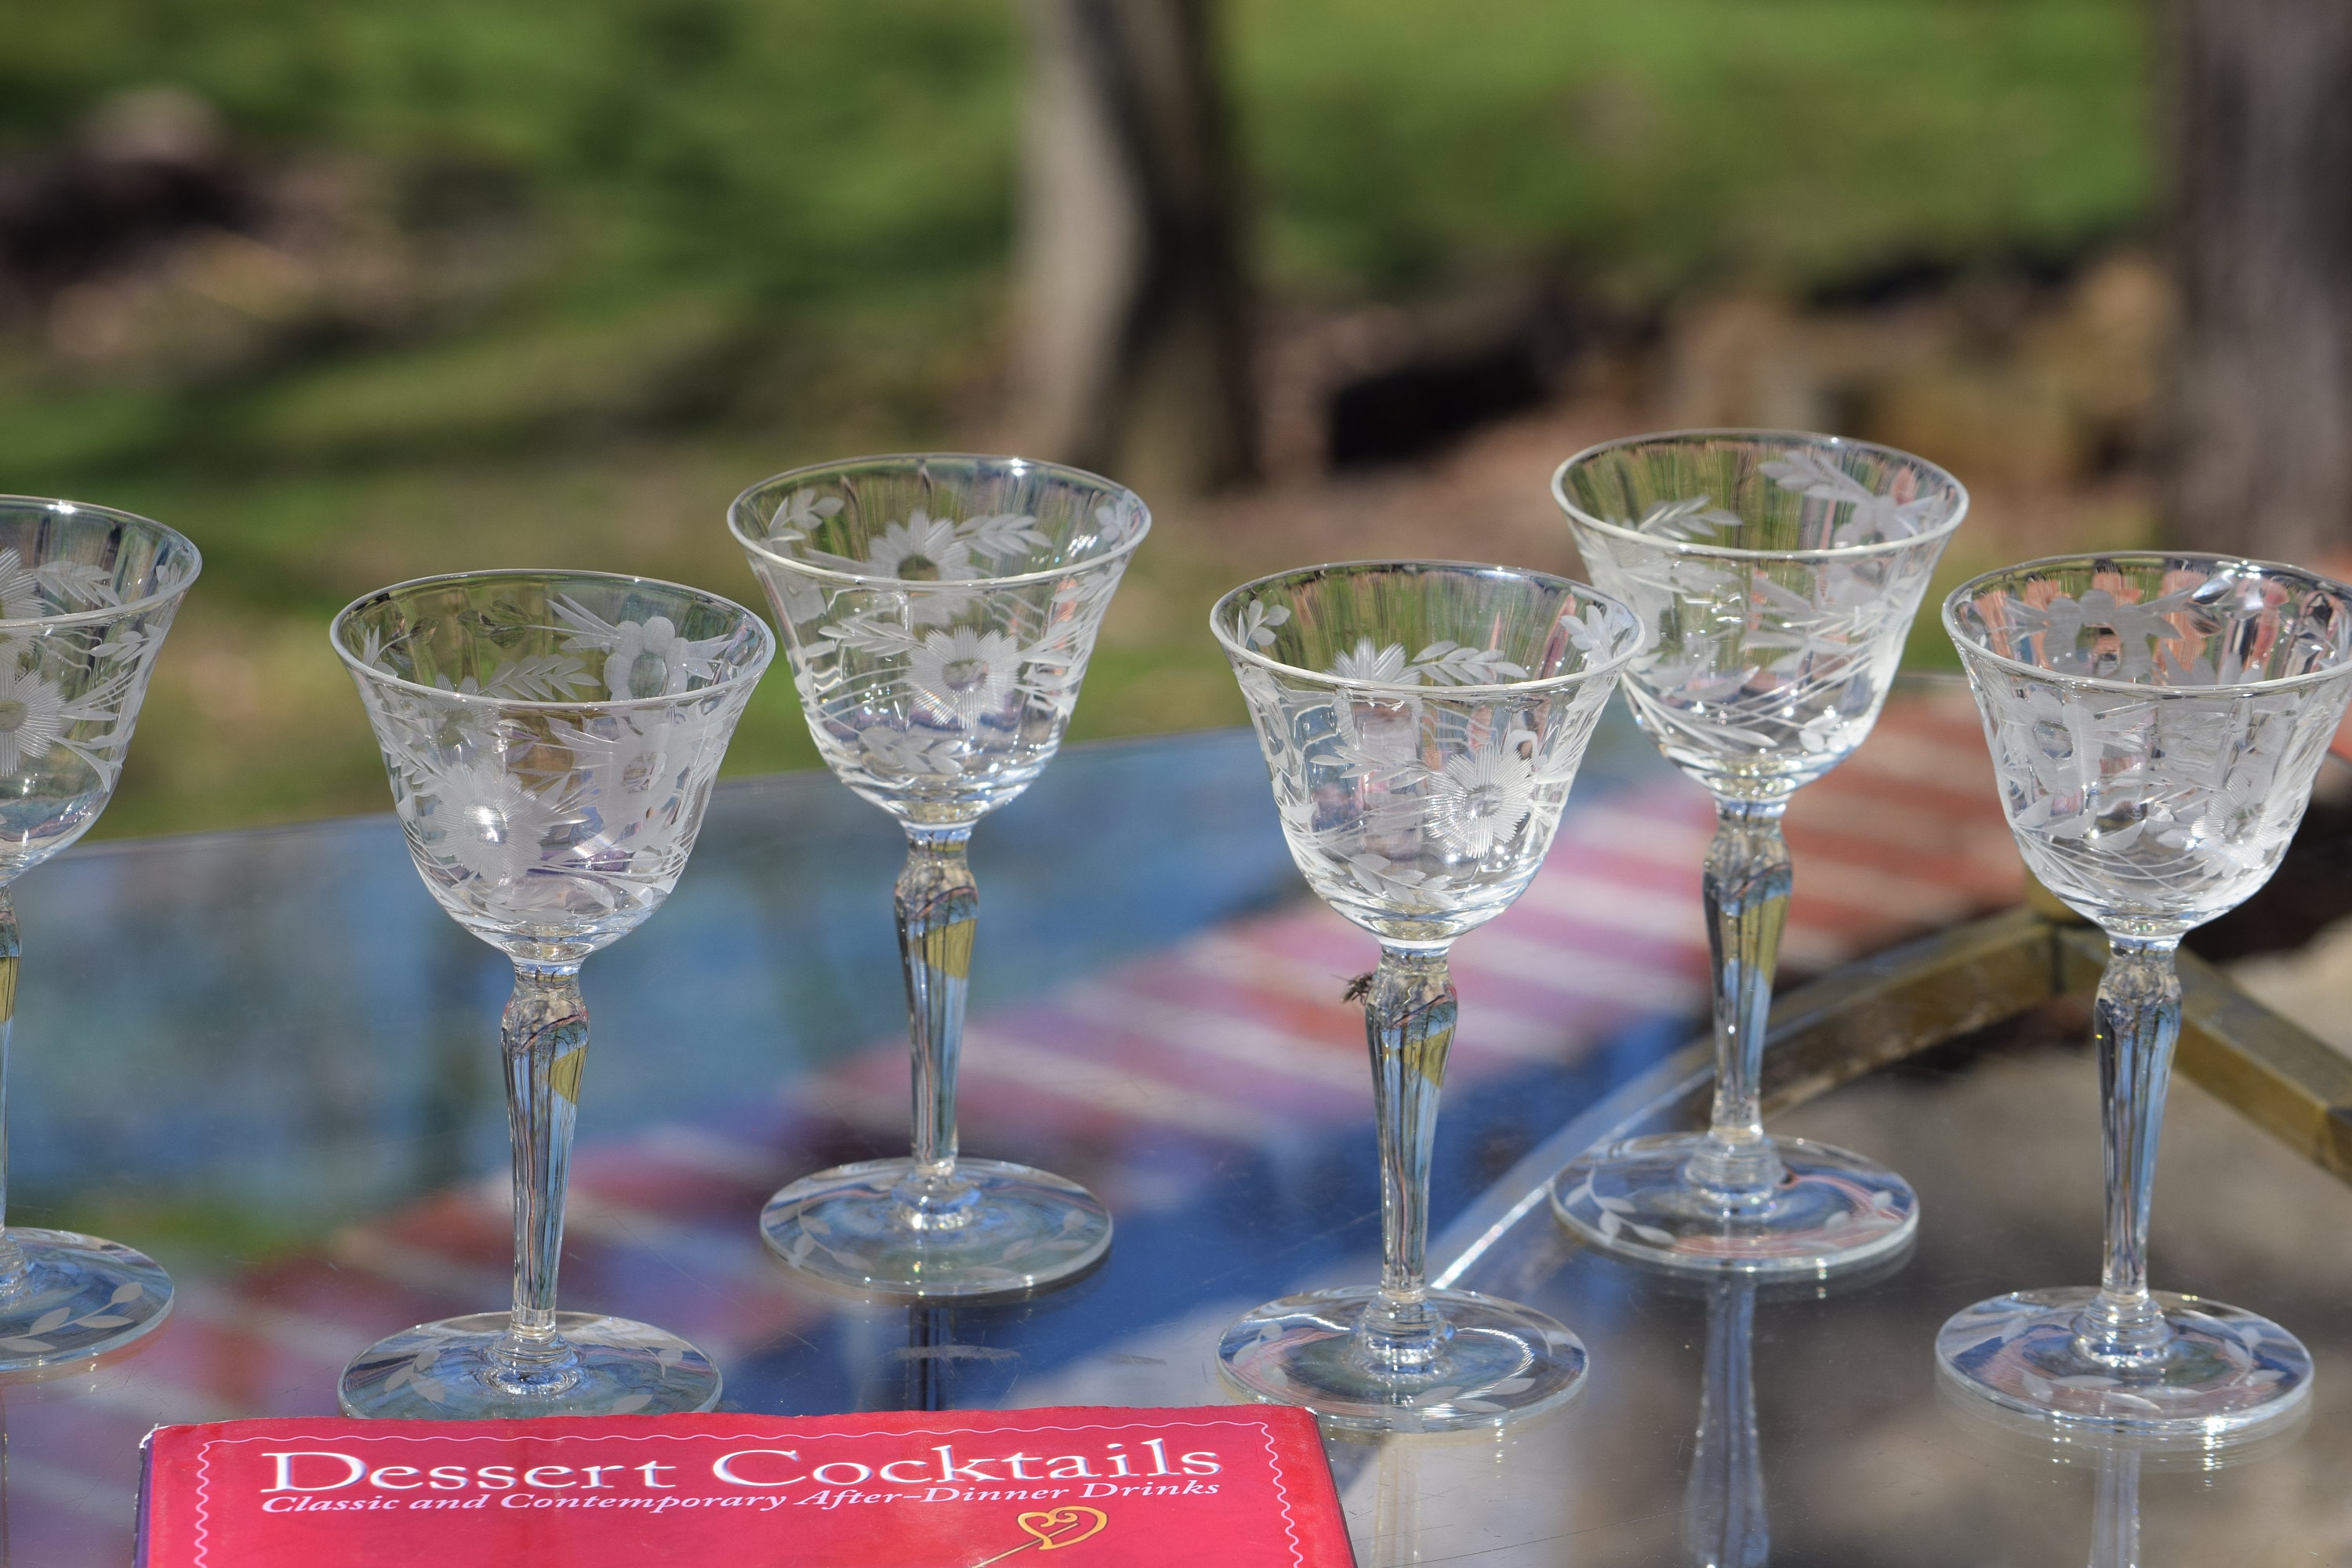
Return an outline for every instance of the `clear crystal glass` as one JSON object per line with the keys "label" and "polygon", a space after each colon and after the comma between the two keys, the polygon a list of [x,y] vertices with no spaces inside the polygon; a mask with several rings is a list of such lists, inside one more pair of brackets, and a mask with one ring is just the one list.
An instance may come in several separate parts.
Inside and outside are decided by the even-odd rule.
{"label": "clear crystal glass", "polygon": [[[162,641],[201,563],[195,546],[173,530],[140,517],[68,501],[0,496],[0,1109],[5,1107],[5,1069],[21,943],[9,889],[18,875],[73,843],[94,824],[113,791]],[[160,1324],[169,1311],[173,1288],[163,1270],[141,1253],[110,1241],[53,1229],[16,1226],[0,1229],[0,1372],[19,1372],[89,1358],[136,1340]],[[0,1215],[5,1215],[5,1125],[0,1122]]]}
{"label": "clear crystal glass", "polygon": [[728,742],[775,642],[752,613],[716,595],[660,582],[600,574],[510,571],[460,574],[395,585],[358,600],[335,617],[331,640],[354,678],[386,763],[397,814],[425,886],[458,923],[509,957],[517,976],[501,1029],[513,1157],[515,1258],[512,1310],[420,1324],[370,1347],[345,1368],[338,1393],[352,1415],[459,1418],[694,1411],[716,1405],[719,1373],[687,1342],[645,1323],[555,1309],[568,1160],[589,1040],[578,976],[586,957],[637,927],[667,896],[687,862]]}
{"label": "clear crystal glass", "polygon": [[913,1133],[910,1156],[858,1163],[803,1177],[773,1195],[761,1217],[767,1244],[796,1270],[839,1287],[923,1299],[1012,1293],[1074,1277],[1105,1255],[1112,1230],[1108,1210],[1079,1184],[1024,1165],[959,1155],[954,1099],[979,900],[965,850],[978,819],[1018,795],[1052,760],[1066,727],[1104,613],[1150,517],[1132,492],[1089,473],[1013,458],[920,454],[867,458],[787,472],[751,488],[730,508],[730,520],[782,625],[802,703],[819,750],[845,784],[898,820],[909,843],[895,900],[910,1027]]}
{"label": "clear crystal glass", "polygon": [[1943,610],[1982,712],[2013,835],[2029,867],[2063,901],[2107,932],[2111,954],[2094,1007],[2104,1100],[2106,1253],[2100,1288],[2015,1292],[1958,1313],[1937,1337],[1939,1365],[1960,1386],[2010,1409],[2064,1423],[2158,1436],[2217,1436],[2289,1414],[2309,1394],[2311,1357],[2291,1334],[2258,1315],[2206,1300],[2149,1291],[2146,1257],[2151,1187],[2181,999],[2172,958],[2183,933],[2239,904],[2273,874],[2306,806],[2315,773],[2352,696],[2352,589],[2297,568],[2215,556],[2149,553],[2043,560],[1978,577],[1952,594]]}
{"label": "clear crystal glass", "polygon": [[1588,1152],[1556,1179],[1553,1202],[1559,1217],[1591,1244],[1638,1261],[1671,1268],[1773,1275],[1819,1274],[1865,1263],[1904,1246],[1916,1226],[1916,1197],[1900,1176],[1843,1149],[1765,1134],[1758,1079],[1793,872],[1780,823],[1792,793],[1833,767],[1864,741],[1884,702],[1937,556],[1967,510],[1966,491],[1943,470],[1895,450],[1811,434],[1698,431],[1634,437],[1590,448],[1561,466],[1552,486],[1595,582],[1635,607],[1652,638],[1622,679],[1636,719],[1666,756],[1715,795],[1719,824],[1701,874],[1714,963],[1715,1100],[1707,1131],[1631,1139]]}
{"label": "clear crystal glass", "polygon": [[1381,942],[1378,968],[1360,982],[1375,1090],[1382,1205],[1382,1277],[1379,1285],[1317,1290],[1269,1302],[1226,1331],[1219,1352],[1227,1377],[1258,1399],[1305,1405],[1333,1425],[1370,1430],[1434,1430],[1494,1424],[1569,1398],[1582,1379],[1586,1352],[1570,1331],[1533,1310],[1468,1291],[1430,1288],[1424,1268],[1431,1150],[1444,1070],[1457,1016],[1446,955],[1454,941],[1510,906],[1541,867],[1575,773],[1616,675],[1641,645],[1640,623],[1623,605],[1565,579],[1496,567],[1412,562],[1321,565],[1263,579],[1225,595],[1211,616],[1252,712],[1290,853],[1315,893]]}

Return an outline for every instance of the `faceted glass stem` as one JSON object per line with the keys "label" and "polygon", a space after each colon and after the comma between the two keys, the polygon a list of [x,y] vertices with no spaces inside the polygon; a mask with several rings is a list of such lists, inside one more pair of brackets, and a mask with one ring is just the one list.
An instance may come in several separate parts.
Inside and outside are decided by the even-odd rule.
{"label": "faceted glass stem", "polygon": [[2100,1290],[2076,1321],[2081,1352],[2104,1362],[2128,1364],[2158,1356],[2173,1333],[2148,1289],[2147,1250],[2153,1183],[2171,1063],[2179,1026],[2180,991],[2173,962],[2179,937],[2143,939],[2110,934],[2110,956],[2095,1003],[2095,1026],[2103,1095],[2103,1143],[2105,1203],[2105,1259]]}
{"label": "faceted glass stem", "polygon": [[1266,1303],[1237,1320],[1219,1340],[1218,1357],[1223,1374],[1252,1397],[1307,1407],[1330,1427],[1365,1431],[1440,1431],[1496,1425],[1566,1400],[1580,1385],[1588,1361],[1582,1344],[1568,1329],[1538,1311],[1468,1290],[1431,1287],[1425,1270],[1432,1152],[1444,1072],[1459,1013],[1444,943],[1386,943],[1365,997],[1366,1033],[1374,1079],[1381,1207],[1382,1265],[1380,1284],[1316,1289]]}
{"label": "faceted glass stem", "polygon": [[1355,1331],[1361,1348],[1375,1365],[1406,1375],[1426,1370],[1444,1346],[1444,1323],[1427,1298],[1425,1263],[1432,1152],[1444,1072],[1457,1018],[1457,1001],[1443,946],[1421,949],[1385,944],[1365,1005],[1367,1040],[1375,1083],[1382,1221],[1382,1278],[1378,1296],[1367,1306]]}
{"label": "faceted glass stem", "polygon": [[23,1251],[6,1232],[7,1157],[6,1093],[15,997],[21,949],[19,931],[10,889],[0,882],[0,1300],[21,1290],[26,1284],[26,1266]]}
{"label": "faceted glass stem", "polygon": [[908,1016],[912,1100],[911,1156],[858,1162],[803,1177],[774,1194],[761,1211],[761,1230],[770,1248],[796,1269],[845,1289],[938,1299],[1003,1295],[1049,1285],[1090,1268],[1110,1246],[1111,1217],[1097,1199],[1074,1182],[1025,1165],[959,1155],[957,1082],[979,896],[966,855],[971,826],[908,825],[908,852],[896,886],[895,903]]}
{"label": "faceted glass stem", "polygon": [[1709,1286],[1706,1348],[1700,1415],[1685,1501],[1685,1541],[1691,1563],[1700,1568],[1760,1568],[1769,1561],[1770,1545],[1756,1408],[1751,1338],[1757,1289],[1750,1280],[1723,1278]]}
{"label": "faceted glass stem", "polygon": [[365,1417],[467,1419],[667,1413],[709,1410],[720,1396],[721,1378],[707,1356],[688,1342],[656,1327],[604,1314],[556,1310],[569,1162],[589,1040],[589,1022],[579,985],[580,963],[519,960],[502,1026],[512,1163],[514,1236],[513,1294],[509,1311],[467,1314],[415,1326],[381,1340],[346,1365],[337,1394],[345,1415]]}
{"label": "faceted glass stem", "polygon": [[1713,963],[1713,1018],[1717,1061],[1711,1126],[1688,1163],[1688,1179],[1727,1207],[1748,1206],[1766,1201],[1782,1176],[1781,1163],[1762,1127],[1759,1082],[1778,953],[1792,888],[1791,863],[1780,824],[1787,803],[1717,800],[1718,826],[1704,865],[1703,891]]}
{"label": "faceted glass stem", "polygon": [[944,1228],[962,1224],[975,1194],[954,1174],[958,1150],[956,1099],[962,1031],[978,909],[977,887],[968,863],[969,824],[947,828],[908,827],[908,853],[897,883],[894,902],[908,1013],[911,1058],[913,1169],[892,1194],[906,1209],[905,1222],[916,1229]]}
{"label": "faceted glass stem", "polygon": [[2180,1018],[2180,990],[2173,964],[2179,934],[2109,933],[2110,954],[2094,1005],[2101,1082],[2105,1216],[2105,1255],[2100,1287],[2025,1290],[1982,1301],[1954,1315],[1937,1336],[1938,1365],[1962,1390],[2034,1417],[2146,1436],[2210,1440],[2282,1418],[2308,1401],[2314,1374],[2310,1352],[2287,1331],[2259,1314],[2207,1298],[2153,1293],[2148,1289],[2147,1237],[2159,1136]]}
{"label": "faceted glass stem", "polygon": [[1761,1121],[1760,1075],[1769,1026],[1777,958],[1792,890],[1791,864],[1780,824],[1787,802],[1717,799],[1718,824],[1703,867],[1702,891],[1711,951],[1716,1070],[1712,1116],[1707,1130],[1635,1137],[1597,1146],[1570,1162],[1555,1179],[1552,1202],[1559,1216],[1588,1242],[1623,1258],[1674,1269],[1769,1276],[1822,1275],[1866,1264],[1900,1249],[1916,1230],[1917,1197],[1900,1176],[1856,1152],[1806,1140],[1769,1138]]}
{"label": "faceted glass stem", "polygon": [[515,983],[502,1022],[513,1170],[515,1245],[512,1306],[509,1325],[491,1352],[491,1380],[511,1394],[555,1394],[579,1381],[578,1355],[557,1331],[555,1309],[569,1159],[590,1027],[579,984],[579,963],[539,964],[517,960]]}

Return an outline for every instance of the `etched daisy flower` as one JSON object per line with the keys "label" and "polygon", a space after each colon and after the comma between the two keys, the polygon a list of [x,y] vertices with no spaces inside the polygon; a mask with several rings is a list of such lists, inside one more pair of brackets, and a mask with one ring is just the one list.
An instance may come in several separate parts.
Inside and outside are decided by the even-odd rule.
{"label": "etched daisy flower", "polygon": [[1517,837],[1531,812],[1537,778],[1535,764],[1508,745],[1486,747],[1447,759],[1442,771],[1433,774],[1424,796],[1430,826],[1449,844],[1466,854],[1481,857]]}
{"label": "etched daisy flower", "polygon": [[963,581],[973,576],[970,547],[958,537],[954,524],[944,519],[932,519],[921,509],[911,511],[905,523],[888,523],[881,536],[869,542],[866,563],[879,574],[913,581]]}
{"label": "etched daisy flower", "polygon": [[909,677],[916,691],[941,718],[951,719],[969,731],[983,714],[1000,710],[1013,691],[1018,669],[1019,647],[1012,637],[997,632],[980,633],[965,626],[926,634],[921,645],[908,654]]}
{"label": "etched daisy flower", "polygon": [[686,644],[667,617],[656,616],[643,623],[625,621],[618,624],[614,647],[604,666],[604,679],[612,698],[617,700],[677,694],[686,689],[690,679]]}
{"label": "etched daisy flower", "polygon": [[14,773],[28,763],[43,759],[64,735],[66,702],[58,686],[12,665],[0,671],[0,773]]}
{"label": "etched daisy flower", "polygon": [[1391,644],[1377,649],[1369,636],[1359,638],[1353,649],[1339,653],[1326,673],[1346,679],[1385,684],[1402,684],[1406,671],[1406,655],[1402,644]]}
{"label": "etched daisy flower", "polygon": [[495,763],[466,766],[441,782],[438,816],[446,820],[438,850],[475,877],[502,887],[518,881],[550,858],[546,841],[572,823],[572,816],[562,805],[541,796],[512,773]]}
{"label": "etched daisy flower", "polygon": [[34,618],[43,615],[45,607],[40,594],[40,584],[35,574],[24,567],[18,551],[10,548],[0,551],[0,618],[12,619]]}

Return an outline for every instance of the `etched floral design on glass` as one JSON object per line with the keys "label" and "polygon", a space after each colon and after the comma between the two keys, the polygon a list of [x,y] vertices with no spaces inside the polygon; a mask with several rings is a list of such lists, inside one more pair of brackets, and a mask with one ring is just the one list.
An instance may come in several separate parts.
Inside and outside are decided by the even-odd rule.
{"label": "etched floral design on glass", "polygon": [[2294,1336],[2263,1317],[2212,1300],[2149,1291],[2146,1267],[2151,1187],[2181,1000],[2173,957],[2183,933],[2242,903],[2273,874],[2305,810],[2319,764],[2352,697],[2352,589],[2294,567],[2205,555],[2142,553],[2047,560],[2005,569],[1962,584],[1943,611],[1982,712],[2013,835],[2029,867],[2062,900],[2106,931],[2111,953],[2093,1011],[2103,1090],[2107,1236],[2101,1288],[2018,1291],[1958,1313],[1937,1337],[1939,1365],[1958,1384],[2010,1409],[2071,1424],[2163,1436],[2213,1436],[2288,1414],[2309,1395],[2312,1360]]}
{"label": "etched floral design on glass", "polygon": [[[171,528],[129,514],[64,500],[0,498],[0,1098],[4,1095],[21,944],[10,889],[17,876],[73,843],[92,826],[110,798],[163,637],[201,563],[195,546]],[[0,1373],[42,1368],[92,1357],[138,1339],[163,1321],[173,1300],[172,1281],[149,1258],[117,1243],[58,1229],[10,1226],[0,1232]],[[0,1142],[0,1214],[5,1214],[5,1142]]]}
{"label": "etched floral design on glass", "polygon": [[383,756],[400,823],[425,888],[458,923],[509,957],[516,973],[502,1030],[513,1163],[515,1260],[512,1310],[420,1324],[370,1347],[345,1368],[339,1398],[348,1415],[445,1418],[647,1413],[709,1409],[720,1392],[718,1370],[686,1341],[640,1322],[555,1308],[568,1159],[590,1039],[578,977],[586,957],[635,929],[666,900],[687,863],[727,744],[775,643],[757,616],[714,595],[646,579],[585,573],[481,572],[420,580],[371,594],[337,616],[331,640],[354,678]]}
{"label": "etched floral design on glass", "polygon": [[1538,870],[1614,677],[1640,646],[1641,627],[1628,608],[1580,584],[1538,574],[1454,563],[1374,563],[1315,567],[1260,580],[1226,595],[1211,616],[1252,712],[1286,841],[1310,888],[1342,915],[1381,939],[1379,967],[1362,982],[1380,1141],[1383,1263],[1381,1285],[1312,1291],[1263,1305],[1225,1331],[1219,1353],[1227,1378],[1256,1398],[1307,1406],[1330,1424],[1370,1430],[1431,1430],[1495,1424],[1569,1398],[1582,1379],[1586,1352],[1570,1331],[1533,1310],[1471,1292],[1430,1288],[1424,1271],[1430,1157],[1439,1092],[1457,1013],[1445,955],[1454,941],[1510,906]]}
{"label": "etched floral design on glass", "polygon": [[965,849],[978,819],[1022,793],[1053,758],[1069,721],[1103,616],[1150,516],[1133,493],[1089,473],[1015,458],[917,453],[795,470],[751,488],[730,508],[730,523],[780,617],[804,712],[820,752],[845,784],[898,820],[909,843],[895,900],[909,1017],[914,1131],[909,1157],[861,1162],[808,1176],[773,1195],[760,1222],[769,1246],[793,1268],[840,1287],[921,1299],[1003,1294],[1068,1279],[1096,1263],[1110,1244],[1110,1215],[1081,1185],[1026,1165],[960,1155],[954,1115],[963,1014],[979,903]]}
{"label": "etched floral design on glass", "polygon": [[1554,1183],[1557,1214],[1591,1244],[1658,1267],[1764,1275],[1812,1273],[1860,1265],[1903,1247],[1916,1227],[1916,1197],[1899,1175],[1847,1151],[1764,1133],[1758,1082],[1779,945],[1793,878],[1780,823],[1792,792],[1827,773],[1864,741],[1884,703],[1937,556],[1967,510],[1966,491],[1944,471],[1899,451],[1820,435],[1702,431],[1641,437],[1595,447],[1561,465],[1552,487],[1595,582],[1635,607],[1651,637],[1622,680],[1635,718],[1668,758],[1716,796],[1719,825],[1701,873],[1714,963],[1715,1102],[1707,1131],[1630,1139],[1581,1155]]}

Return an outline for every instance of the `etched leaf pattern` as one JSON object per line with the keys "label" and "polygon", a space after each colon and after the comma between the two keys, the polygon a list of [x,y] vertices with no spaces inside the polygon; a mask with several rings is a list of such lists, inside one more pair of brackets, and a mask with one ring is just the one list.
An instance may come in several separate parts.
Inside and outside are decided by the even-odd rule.
{"label": "etched leaf pattern", "polygon": [[[801,546],[793,557],[857,582],[837,582],[755,562],[786,625],[796,685],[818,746],[837,776],[887,810],[906,810],[908,797],[943,795],[983,807],[1001,804],[1027,785],[1053,756],[1076,703],[1097,634],[1124,568],[1124,552],[1033,574],[1028,563],[1056,542],[1029,514],[982,513],[961,520],[918,509],[869,534],[863,561]],[[777,515],[821,520],[839,512],[838,501],[806,501],[798,491]],[[1102,536],[1118,539],[1133,526],[1112,507],[1095,512]],[[796,521],[767,535],[773,543],[804,542],[809,525]],[[1000,575],[1028,579],[1000,587],[988,580]]]}
{"label": "etched leaf pattern", "polygon": [[2083,1366],[2069,1313],[2054,1314],[2041,1299],[2012,1296],[1981,1303],[1956,1316],[1942,1331],[1951,1356],[1990,1387],[2071,1415],[2178,1416],[2187,1405],[2205,1411],[2251,1407],[2265,1400],[2288,1366],[2306,1359],[2302,1347],[2259,1320],[2218,1317],[2177,1299],[2168,1299],[2167,1315],[2179,1332],[2166,1376],[2132,1375],[2102,1368],[2064,1373],[2062,1367]]}
{"label": "etched leaf pattern", "polygon": [[49,560],[26,567],[19,551],[12,547],[0,550],[0,619],[21,620],[57,616],[98,609],[121,607],[125,602],[109,568],[68,559]]}
{"label": "etched leaf pattern", "polygon": [[74,562],[52,562],[26,569],[14,548],[0,552],[0,861],[14,871],[63,847],[87,829],[113,791],[162,641],[176,606],[175,597],[132,611],[105,570]]}
{"label": "etched leaf pattern", "polygon": [[1846,471],[1830,452],[1815,447],[1798,447],[1782,458],[1761,463],[1759,469],[1782,489],[1832,507],[1852,507],[1832,524],[1827,542],[1832,547],[1872,545],[1916,536],[1944,515],[1948,499],[1936,489],[1921,494],[1915,470],[1906,468],[1895,470],[1889,493],[1879,493]]}
{"label": "etched leaf pattern", "polygon": [[426,884],[458,920],[494,940],[518,935],[554,941],[609,941],[635,927],[667,896],[682,869],[725,746],[748,692],[731,689],[662,709],[514,719],[425,697],[363,688],[393,783],[395,805]]}
{"label": "etched leaf pattern", "polygon": [[[499,622],[498,633],[514,641],[557,641],[561,653],[521,653],[495,666],[488,679],[416,682],[398,640],[362,647],[362,663],[408,684],[359,683],[390,775],[396,810],[426,886],[460,922],[490,939],[609,942],[652,913],[681,874],[728,740],[750,694],[749,683],[722,684],[730,638],[685,638],[667,616],[607,619],[574,599],[555,595],[550,622]],[[543,711],[467,700],[477,697],[548,705]],[[604,704],[651,698],[673,699],[624,708]]]}
{"label": "etched leaf pattern", "polygon": [[1759,466],[1777,486],[1845,509],[1826,539],[1830,547],[1898,545],[1850,557],[1768,558],[1705,552],[1706,547],[1741,548],[1741,520],[1704,495],[1662,503],[1623,526],[1640,537],[1581,531],[1579,541],[1598,586],[1631,604],[1653,634],[1652,645],[1629,667],[1625,680],[1635,714],[1670,758],[1712,785],[1784,793],[1827,771],[1865,740],[1899,663],[1903,645],[1941,547],[1937,537],[1900,549],[1943,514],[1944,496],[1907,494],[1906,472],[1892,495],[1877,496],[1823,454],[1802,450]]}
{"label": "etched leaf pattern", "polygon": [[20,1335],[0,1336],[0,1349],[28,1355],[51,1356],[71,1352],[79,1343],[103,1343],[113,1330],[132,1324],[137,1319],[120,1310],[146,1295],[146,1285],[133,1279],[118,1286],[106,1302],[95,1310],[78,1312],[71,1307],[56,1308],[35,1318]]}
{"label": "etched leaf pattern", "polygon": [[2202,921],[2242,901],[2275,868],[2296,825],[2346,699],[2343,680],[2278,690],[2214,690],[2286,668],[2344,665],[2352,623],[2283,615],[2276,599],[2235,571],[2168,573],[2163,594],[2143,598],[2120,578],[2080,595],[1991,593],[1969,607],[1996,652],[2059,675],[2137,684],[2138,690],[2048,679],[1973,658],[1969,664],[2015,836],[2035,874],[2072,902],[2110,913]]}
{"label": "etched leaf pattern", "polygon": [[[1363,639],[1339,653],[1321,673],[1345,680],[1423,689],[1386,691],[1332,687],[1236,658],[1235,670],[1267,762],[1278,814],[1295,860],[1317,893],[1350,919],[1385,935],[1460,934],[1496,914],[1518,896],[1543,859],[1578,764],[1612,687],[1605,679],[1531,691],[1449,693],[1449,689],[1494,687],[1527,677],[1526,669],[1492,650],[1439,642],[1408,657],[1404,645]],[[1287,606],[1246,603],[1235,615],[1236,639],[1264,648],[1255,633],[1288,620]],[[1577,624],[1583,637],[1601,637],[1606,608],[1595,604]],[[1621,613],[1607,633],[1611,645],[1628,647],[1638,633]]]}

